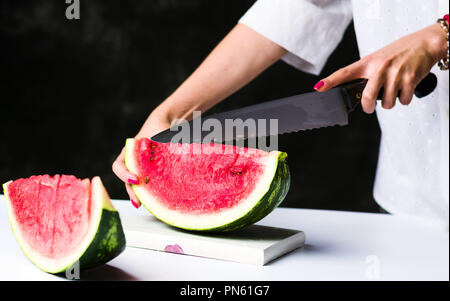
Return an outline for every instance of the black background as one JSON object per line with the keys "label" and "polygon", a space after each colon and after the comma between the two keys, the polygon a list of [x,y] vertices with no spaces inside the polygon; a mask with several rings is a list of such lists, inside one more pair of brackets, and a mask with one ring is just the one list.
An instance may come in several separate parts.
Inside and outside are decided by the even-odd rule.
{"label": "black background", "polygon": [[[0,182],[36,174],[66,173],[84,177],[101,176],[112,198],[127,198],[124,186],[111,171],[111,165],[123,146],[125,138],[134,136],[150,112],[183,82],[233,26],[252,4],[255,0],[153,0],[117,1],[81,0],[81,20],[67,20],[65,16],[66,3],[62,0],[20,1],[14,0],[0,0],[0,65],[3,78],[0,82]],[[281,206],[378,212],[378,208],[371,195],[377,160],[380,133],[375,115],[366,115],[359,109],[351,115],[350,125],[284,135],[279,138],[280,149],[288,153],[292,177],[291,190]],[[250,84],[213,109],[218,112],[273,99],[311,91],[314,84],[321,78],[303,73],[280,61]],[[325,76],[359,58],[352,24],[320,76]]]}

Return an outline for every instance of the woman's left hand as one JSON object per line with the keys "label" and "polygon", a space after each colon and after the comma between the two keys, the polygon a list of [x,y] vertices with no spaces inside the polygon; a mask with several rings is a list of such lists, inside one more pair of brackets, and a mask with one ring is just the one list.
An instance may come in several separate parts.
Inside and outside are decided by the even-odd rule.
{"label": "woman's left hand", "polygon": [[418,84],[429,72],[432,67],[440,60],[446,57],[447,51],[446,35],[440,24],[436,23],[412,34],[408,35],[346,67],[340,69],[326,78],[318,82],[314,87],[317,91],[322,92],[341,84],[355,79],[362,78],[369,79],[363,93],[361,101],[363,109],[366,113],[373,113],[375,109],[378,95],[382,87],[384,87],[384,91],[382,99],[382,107],[386,109],[390,109],[395,106],[397,95],[401,104],[407,105],[411,102],[415,89]]}

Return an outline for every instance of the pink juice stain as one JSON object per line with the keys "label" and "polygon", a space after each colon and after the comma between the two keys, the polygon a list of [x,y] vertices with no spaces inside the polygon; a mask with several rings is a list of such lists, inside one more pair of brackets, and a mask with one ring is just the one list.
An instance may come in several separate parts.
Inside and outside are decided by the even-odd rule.
{"label": "pink juice stain", "polygon": [[172,253],[183,254],[184,254],[183,249],[177,244],[173,244],[175,245],[167,245],[164,249],[164,251]]}

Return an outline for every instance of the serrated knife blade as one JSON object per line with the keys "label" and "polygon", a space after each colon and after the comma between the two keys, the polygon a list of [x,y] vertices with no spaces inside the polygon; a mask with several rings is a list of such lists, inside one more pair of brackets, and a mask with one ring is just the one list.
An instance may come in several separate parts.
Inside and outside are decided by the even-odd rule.
{"label": "serrated knife blade", "polygon": [[[321,128],[335,125],[344,126],[348,124],[348,115],[359,103],[367,80],[357,80],[323,92],[312,92],[270,101],[204,117],[202,116],[170,128],[152,137],[153,141],[164,143],[204,143],[208,142],[221,143],[237,140],[267,136]],[[436,86],[437,81],[435,75],[431,73],[416,87],[415,93],[417,97],[423,97],[431,93]],[[244,131],[233,130],[233,126],[237,124],[239,120],[247,123]],[[257,126],[250,126],[252,123]]]}

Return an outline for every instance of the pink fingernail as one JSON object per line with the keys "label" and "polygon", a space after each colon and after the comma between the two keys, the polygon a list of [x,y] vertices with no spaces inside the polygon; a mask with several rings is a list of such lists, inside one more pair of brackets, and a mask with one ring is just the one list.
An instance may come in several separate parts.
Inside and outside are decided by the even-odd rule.
{"label": "pink fingernail", "polygon": [[317,82],[313,88],[316,90],[318,90],[324,86],[325,82],[323,81],[319,81],[318,84]]}
{"label": "pink fingernail", "polygon": [[133,206],[138,209],[139,207],[139,206],[135,201],[131,199],[132,200],[130,200]]}
{"label": "pink fingernail", "polygon": [[137,185],[139,184],[139,181],[134,179],[130,179],[132,178],[128,179],[128,183],[130,184]]}

